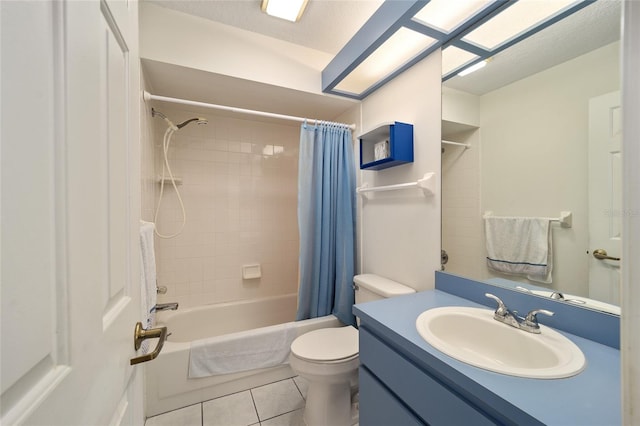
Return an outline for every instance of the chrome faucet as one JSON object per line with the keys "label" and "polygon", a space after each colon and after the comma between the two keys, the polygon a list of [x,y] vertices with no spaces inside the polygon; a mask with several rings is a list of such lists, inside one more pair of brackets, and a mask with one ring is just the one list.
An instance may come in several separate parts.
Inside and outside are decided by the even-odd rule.
{"label": "chrome faucet", "polygon": [[496,301],[498,305],[494,313],[494,319],[511,326],[531,333],[540,334],[540,328],[537,319],[537,314],[542,314],[550,316],[554,316],[554,313],[548,310],[540,309],[533,310],[528,313],[525,318],[520,317],[517,315],[517,311],[511,311],[500,298],[490,293],[485,293],[485,296]]}
{"label": "chrome faucet", "polygon": [[494,313],[494,319],[514,327],[519,328],[520,321],[518,320],[517,313],[510,310],[506,306],[501,299],[494,295],[490,293],[485,293],[485,296],[492,299],[496,301],[498,305]]}
{"label": "chrome faucet", "polygon": [[569,299],[565,298],[563,294],[559,292],[553,292],[549,297],[553,299],[577,304],[586,304],[586,302],[582,300],[576,299]]}
{"label": "chrome faucet", "polygon": [[172,303],[164,303],[156,304],[152,311],[156,311],[156,312],[160,311],[171,310],[177,310],[179,305],[176,301]]}

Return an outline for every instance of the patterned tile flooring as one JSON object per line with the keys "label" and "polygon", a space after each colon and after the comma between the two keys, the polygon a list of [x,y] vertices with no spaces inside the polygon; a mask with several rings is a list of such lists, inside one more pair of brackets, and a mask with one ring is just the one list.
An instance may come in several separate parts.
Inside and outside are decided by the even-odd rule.
{"label": "patterned tile flooring", "polygon": [[249,426],[253,425],[266,426],[304,426],[303,416],[307,387],[306,381],[298,376],[259,387],[196,404],[149,418],[145,421],[145,426]]}

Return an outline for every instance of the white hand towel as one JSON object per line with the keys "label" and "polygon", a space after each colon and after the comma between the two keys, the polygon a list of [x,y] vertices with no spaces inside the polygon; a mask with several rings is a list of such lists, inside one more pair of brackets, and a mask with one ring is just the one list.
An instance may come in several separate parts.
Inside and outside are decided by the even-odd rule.
{"label": "white hand towel", "polygon": [[[156,269],[154,246],[154,233],[155,225],[150,222],[140,221],[140,247],[141,269],[141,298],[142,320],[143,328],[147,329],[152,328],[155,324],[155,313],[152,311],[156,304],[157,298]],[[142,353],[147,353],[149,342],[143,340],[142,347]]]}
{"label": "white hand towel", "polygon": [[552,269],[552,236],[549,218],[499,217],[485,217],[485,230],[488,267],[499,272],[510,274],[524,275],[531,280],[546,283],[551,283]]}
{"label": "white hand towel", "polygon": [[286,323],[237,333],[198,340],[191,343],[189,367],[189,378],[197,378],[220,374],[225,374],[254,369],[271,367],[288,362],[291,344],[297,336],[297,330],[293,323]]}

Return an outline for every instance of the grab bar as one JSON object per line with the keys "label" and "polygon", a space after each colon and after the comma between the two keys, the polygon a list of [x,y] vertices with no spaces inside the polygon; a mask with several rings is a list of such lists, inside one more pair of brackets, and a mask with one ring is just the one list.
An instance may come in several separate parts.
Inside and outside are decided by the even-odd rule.
{"label": "grab bar", "polygon": [[146,330],[142,328],[142,322],[137,322],[134,333],[134,347],[136,350],[140,349],[142,342],[149,338],[160,338],[156,347],[152,352],[136,357],[135,357],[130,360],[130,365],[133,365],[152,360],[158,356],[163,346],[167,336],[167,328],[166,326]]}

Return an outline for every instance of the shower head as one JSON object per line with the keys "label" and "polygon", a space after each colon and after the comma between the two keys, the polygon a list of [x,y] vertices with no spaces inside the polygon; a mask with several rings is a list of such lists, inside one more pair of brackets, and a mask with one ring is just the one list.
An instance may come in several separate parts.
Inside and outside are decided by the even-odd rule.
{"label": "shower head", "polygon": [[208,124],[208,119],[198,117],[189,119],[177,125],[173,124],[164,114],[152,108],[152,116],[154,117],[158,116],[165,120],[170,127],[175,131],[176,131],[195,121],[198,124]]}
{"label": "shower head", "polygon": [[181,123],[176,126],[179,130],[194,121],[199,125],[203,125],[208,123],[208,120],[204,118],[196,117],[197,118],[192,118],[185,121]]}

